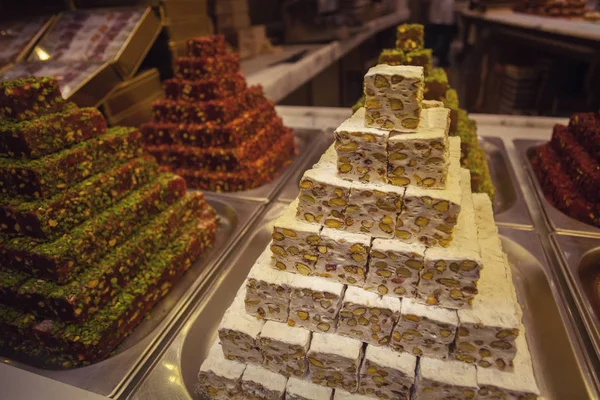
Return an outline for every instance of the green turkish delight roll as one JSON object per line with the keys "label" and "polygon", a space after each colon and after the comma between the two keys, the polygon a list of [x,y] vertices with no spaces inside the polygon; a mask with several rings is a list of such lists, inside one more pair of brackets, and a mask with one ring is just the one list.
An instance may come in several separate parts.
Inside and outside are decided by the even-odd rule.
{"label": "green turkish delight roll", "polygon": [[406,64],[406,59],[405,52],[402,50],[394,48],[395,49],[384,49],[380,54],[378,60],[378,64],[386,64],[394,66]]}
{"label": "green turkish delight roll", "polygon": [[432,57],[432,49],[419,49],[417,50],[406,53],[406,65],[417,66],[421,66],[424,68],[424,72],[425,78],[431,74],[433,66]]}
{"label": "green turkish delight roll", "polygon": [[424,29],[423,25],[417,24],[404,24],[397,27],[397,35],[396,46],[397,48],[406,52],[422,49],[424,46]]}
{"label": "green turkish delight roll", "polygon": [[4,340],[22,340],[30,336],[37,322],[35,316],[29,313],[23,313],[11,307],[0,304],[0,334]]}
{"label": "green turkish delight roll", "polygon": [[86,221],[67,234],[52,242],[42,243],[27,237],[19,237],[5,240],[0,245],[0,257],[6,266],[30,273],[38,278],[50,279],[61,284],[67,283],[76,272],[94,263],[105,253],[123,241],[141,226],[185,195],[186,187],[184,179],[170,174],[162,174],[158,179],[133,192],[118,203],[97,216]]}
{"label": "green turkish delight roll", "polygon": [[459,103],[458,95],[456,89],[448,89],[445,96],[442,100],[446,108],[450,108],[450,116],[451,120],[450,127],[450,132],[451,134],[456,132],[458,123],[458,113],[460,108]]}
{"label": "green turkish delight roll", "polygon": [[365,101],[365,97],[363,94],[358,100],[352,107],[353,114],[354,113],[359,109],[362,107],[364,107]]}
{"label": "green turkish delight roll", "polygon": [[20,286],[31,278],[31,276],[23,272],[0,268],[0,304],[13,305],[17,302],[17,293]]}
{"label": "green turkish delight roll", "polygon": [[16,234],[34,237],[45,240],[52,240],[72,229],[79,224],[114,205],[131,191],[136,189],[149,182],[158,175],[158,164],[150,155],[130,160],[109,170],[95,175],[48,199],[30,201],[15,197],[4,196],[0,198],[0,232],[7,234]]}
{"label": "green turkish delight roll", "polygon": [[21,195],[33,198],[46,198],[64,190],[68,187],[85,179],[96,173],[105,169],[118,162],[142,155],[141,140],[141,133],[134,128],[117,127],[111,129],[105,134],[96,138],[80,143],[68,149],[34,160],[0,159],[0,183],[3,193],[13,195]]}
{"label": "green turkish delight roll", "polygon": [[46,77],[41,78],[33,77],[7,81],[0,81],[0,120],[7,119],[22,121],[23,120],[29,120],[45,114],[59,112],[65,107],[66,103],[61,96],[58,83],[54,78]]}
{"label": "green turkish delight roll", "polygon": [[442,101],[444,98],[449,87],[447,74],[444,69],[440,68],[433,68],[431,74],[425,77],[425,81],[424,98],[427,100],[433,100]]}

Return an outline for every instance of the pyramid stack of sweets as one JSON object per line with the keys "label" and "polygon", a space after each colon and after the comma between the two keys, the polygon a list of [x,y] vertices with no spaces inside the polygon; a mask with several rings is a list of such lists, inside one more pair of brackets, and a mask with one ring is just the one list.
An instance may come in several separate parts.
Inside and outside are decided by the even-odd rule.
{"label": "pyramid stack of sweets", "polygon": [[589,224],[600,227],[600,197],[598,190],[600,183],[600,113],[580,113],[572,116],[568,126],[556,125],[550,142],[537,148],[532,159],[532,164],[547,199],[556,207],[572,217]]}
{"label": "pyramid stack of sweets", "polygon": [[260,86],[247,87],[246,82],[240,72],[239,55],[229,52],[222,34],[188,40],[187,57],[180,57],[176,60],[175,77],[164,82],[166,97],[153,103],[153,121],[141,127],[145,149],[156,157],[162,168],[176,173],[185,178],[189,186],[199,189],[221,192],[242,191],[258,187],[272,180],[290,161],[295,151],[294,136],[292,131],[284,126],[281,119],[276,115],[273,103],[265,98]]}
{"label": "pyramid stack of sweets", "polygon": [[[424,26],[417,24],[405,24],[397,27],[397,35],[396,48],[382,50],[377,63],[395,66],[400,65],[422,66],[424,71],[424,81],[423,98],[427,100],[442,101],[446,107],[451,110],[451,123],[449,132],[450,136],[461,136],[461,165],[471,171],[472,187],[473,191],[479,193],[487,193],[493,199],[495,192],[484,152],[477,140],[477,127],[475,122],[469,118],[467,112],[460,107],[457,92],[450,87],[446,73],[443,68],[433,68],[432,55],[432,49],[424,49]],[[354,112],[365,105],[364,95],[353,107]]]}
{"label": "pyramid stack of sweets", "polygon": [[213,242],[216,232],[216,213],[205,201],[201,192],[186,195],[186,183],[181,177],[168,173],[161,173],[155,160],[142,152],[141,133],[136,128],[116,127],[108,129],[102,115],[94,108],[80,108],[62,99],[56,80],[49,77],[0,82],[0,256],[2,260],[0,277],[0,354],[17,359],[32,357],[37,361],[67,367],[89,364],[106,358],[170,289],[198,256]]}
{"label": "pyramid stack of sweets", "polygon": [[471,192],[469,171],[460,167],[460,137],[448,137],[450,111],[440,102],[423,100],[424,75],[422,67],[380,65],[368,71],[364,83],[366,105],[335,130],[335,143],[301,179],[299,196],[273,225],[272,240],[252,268],[221,323],[218,338],[199,372],[199,391],[208,398],[297,399],[489,399],[506,398],[535,399],[539,395],[509,264],[502,250],[489,196]]}

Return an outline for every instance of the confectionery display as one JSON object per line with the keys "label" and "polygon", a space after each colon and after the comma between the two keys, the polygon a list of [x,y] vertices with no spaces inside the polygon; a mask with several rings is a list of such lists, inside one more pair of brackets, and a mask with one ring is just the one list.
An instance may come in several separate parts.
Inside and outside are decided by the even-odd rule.
{"label": "confectionery display", "polygon": [[[401,65],[423,67],[424,81],[422,88],[415,88],[413,95],[420,99],[443,102],[444,106],[450,110],[451,122],[448,134],[452,136],[459,136],[461,140],[461,166],[470,170],[471,174],[471,183],[473,191],[487,193],[493,200],[495,193],[495,189],[492,183],[484,151],[478,143],[476,122],[470,119],[466,111],[460,108],[457,92],[449,86],[446,72],[441,68],[433,68],[432,57],[432,50],[424,48],[424,29],[422,25],[414,24],[405,24],[397,28],[396,48],[383,50],[379,56],[377,70],[385,70],[384,65],[396,66]],[[365,79],[365,87],[370,86],[370,90],[353,106],[354,113],[362,107],[366,108],[367,114],[372,113],[379,117],[368,125],[387,129],[392,129],[393,120],[387,118],[379,112],[376,106],[381,103],[376,96],[369,96],[369,92],[388,90],[384,74],[374,72],[379,78],[378,82],[381,88],[376,88],[377,82],[371,83]],[[444,181],[434,181],[430,175],[441,171],[438,161],[440,156],[432,156],[425,162],[426,166],[414,167],[407,167],[411,161],[410,157],[398,160],[402,173],[395,176],[396,180],[406,181],[405,173],[417,173],[413,178],[426,182],[429,187],[443,185]],[[402,107],[413,110],[411,103],[404,100],[399,104],[393,104],[388,100],[391,109]],[[431,149],[427,148],[417,156],[422,157],[430,151],[446,151],[437,145]],[[417,118],[420,110],[415,110],[415,117],[408,117],[404,123],[415,123],[413,118]],[[416,139],[414,146],[420,149],[421,145]],[[389,128],[382,126],[388,121]],[[393,138],[389,143],[395,146]],[[402,128],[398,129],[394,124],[394,129],[402,131]],[[401,96],[407,96],[405,91]],[[350,144],[349,152],[353,150]],[[367,158],[365,162],[372,163]],[[376,142],[369,144],[375,146]],[[376,165],[375,161],[370,165]]]}
{"label": "confectionery display", "polygon": [[0,271],[0,352],[6,357],[54,368],[69,368],[94,363],[107,358],[170,290],[195,260],[215,239],[217,224],[215,213],[205,200],[201,192],[186,194],[186,183],[180,176],[160,172],[156,160],[142,152],[142,135],[137,129],[121,127],[107,128],[104,118],[96,109],[79,107],[61,97],[58,81],[51,78],[28,78],[0,83],[0,173],[2,185],[0,196],[0,256],[2,260]]}
{"label": "confectionery display", "polygon": [[568,126],[558,125],[554,127],[551,141],[537,148],[531,162],[546,198],[551,204],[568,215],[583,222],[600,228],[600,210],[598,189],[600,182],[600,172],[598,168],[598,159],[600,159],[600,113],[581,113],[571,116]]}
{"label": "confectionery display", "polygon": [[156,157],[161,167],[184,177],[190,187],[219,192],[245,191],[262,185],[272,180],[290,161],[295,151],[294,135],[290,129],[286,128],[275,112],[273,103],[266,99],[260,86],[247,87],[245,80],[239,72],[239,56],[228,52],[223,35],[218,35],[189,40],[187,56],[178,58],[175,67],[175,78],[168,80],[164,83],[167,98],[156,101],[153,105],[153,121],[143,125],[141,129],[146,150]]}
{"label": "confectionery display", "polygon": [[520,0],[515,3],[514,11],[551,17],[581,17],[587,12],[587,2],[584,0]]}
{"label": "confectionery display", "polygon": [[[422,66],[385,65],[372,68],[365,77],[365,108],[361,108],[337,129],[335,144],[301,177],[299,196],[272,225],[272,241],[256,261],[218,327],[219,339],[200,368],[198,392],[206,398],[223,399],[233,395],[261,399],[379,399],[506,398],[536,399],[539,395],[509,261],[504,253],[488,194],[471,192],[471,171],[460,167],[462,136],[449,137],[452,110],[439,101],[423,100],[424,75]],[[421,38],[418,28],[404,27],[398,46],[415,51]]]}
{"label": "confectionery display", "polygon": [[7,21],[0,23],[0,69],[4,66],[12,62],[16,62],[25,57],[27,51],[35,41],[36,37],[40,36],[52,19],[48,15],[20,20]]}

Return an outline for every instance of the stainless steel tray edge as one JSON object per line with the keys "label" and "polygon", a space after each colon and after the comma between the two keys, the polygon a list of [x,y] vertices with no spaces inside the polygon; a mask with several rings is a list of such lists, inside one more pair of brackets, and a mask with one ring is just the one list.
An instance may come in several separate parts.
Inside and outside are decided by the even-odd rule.
{"label": "stainless steel tray edge", "polygon": [[[495,136],[482,136],[481,139],[484,150],[486,150],[486,143],[489,143],[499,149],[502,157],[511,183],[515,193],[515,201],[508,209],[494,215],[494,219],[499,226],[504,225],[522,229],[533,229],[533,219],[525,201],[524,195],[515,172],[506,147],[502,138]],[[497,186],[496,191],[497,195],[500,190]]]}
{"label": "stainless steel tray edge", "polygon": [[265,205],[255,203],[247,200],[226,198],[210,193],[204,193],[207,201],[215,201],[239,203],[238,206],[244,204],[250,207],[252,211],[232,233],[232,239],[201,273],[170,312],[168,322],[146,350],[144,355],[140,359],[137,365],[123,380],[110,397],[119,398],[126,394],[129,385],[137,380],[139,374],[143,374],[145,370],[151,367],[162,351],[170,342],[172,336],[191,311],[190,305],[197,294],[213,282],[216,276],[223,260],[233,251],[249,229],[253,227],[254,223],[264,211]]}
{"label": "stainless steel tray edge", "polygon": [[323,131],[318,129],[303,129],[297,128],[293,130],[297,140],[297,149],[299,154],[295,156],[291,164],[286,167],[284,171],[271,182],[257,188],[248,191],[219,193],[205,191],[205,193],[209,193],[227,198],[234,198],[268,203],[277,197],[279,193],[284,186],[290,176],[296,171],[304,166],[306,160],[317,150],[318,146],[310,146],[321,141]]}
{"label": "stainless steel tray edge", "polygon": [[[582,333],[587,331],[589,339],[588,351],[584,353],[588,365],[590,365],[590,371],[596,371],[594,376],[597,389],[597,393],[600,397],[600,328],[594,318],[591,304],[583,292],[582,283],[575,273],[574,268],[579,268],[579,264],[583,257],[593,249],[600,247],[600,238],[581,236],[566,235],[557,232],[549,235],[552,248],[558,259],[558,263],[565,278],[565,283],[573,297],[572,301],[569,308],[578,311],[581,316]],[[575,245],[567,242],[575,240]]]}
{"label": "stainless steel tray edge", "polygon": [[551,231],[563,232],[568,234],[571,233],[576,235],[593,236],[600,236],[600,229],[594,227],[588,224],[579,221],[568,216],[548,202],[538,181],[537,177],[529,160],[528,153],[531,147],[546,143],[546,141],[534,140],[517,139],[513,141],[520,154],[522,163],[526,170],[531,184],[536,194],[538,204],[543,212],[545,222]]}

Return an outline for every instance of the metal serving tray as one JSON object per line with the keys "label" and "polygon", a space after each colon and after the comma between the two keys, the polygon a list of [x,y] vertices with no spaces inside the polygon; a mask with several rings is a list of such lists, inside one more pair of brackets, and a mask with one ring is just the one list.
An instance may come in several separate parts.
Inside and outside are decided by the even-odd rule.
{"label": "metal serving tray", "polygon": [[501,138],[497,137],[487,136],[479,139],[480,144],[485,152],[487,161],[489,168],[492,181],[496,189],[495,199],[493,203],[496,223],[502,225],[531,228],[533,225],[532,219],[530,215],[522,192],[509,158],[507,150]]}
{"label": "metal serving tray", "polygon": [[559,256],[559,260],[578,309],[583,318],[584,323],[588,332],[597,355],[600,357],[600,238],[563,235],[555,233],[551,235],[552,244]]}
{"label": "metal serving tray", "polygon": [[220,220],[216,241],[212,249],[204,253],[164,299],[153,308],[148,316],[121,345],[113,356],[101,362],[85,367],[69,370],[53,370],[37,368],[1,357],[0,361],[51,379],[108,397],[115,397],[120,395],[122,388],[146,362],[150,361],[160,347],[165,335],[174,325],[176,321],[187,308],[190,299],[194,296],[195,292],[203,287],[215,272],[218,263],[245,232],[250,223],[257,217],[264,206],[256,203],[232,199],[221,199],[206,195],[207,200],[215,209]]}
{"label": "metal serving tray", "polygon": [[[562,309],[538,236],[531,231],[501,228],[502,242],[511,262],[513,277],[520,302],[524,305],[524,319],[538,383],[545,399],[568,399],[577,400],[590,398],[571,343],[571,327],[569,323],[563,324],[561,316],[566,311]],[[194,391],[198,370],[217,334],[218,324],[254,262],[270,241],[273,220],[278,217],[285,208],[285,204],[274,202],[249,236],[247,241],[232,253],[223,264],[220,279],[198,297],[196,309],[153,368],[144,376],[140,378],[140,383],[129,398],[138,400],[167,399],[179,400],[196,398]]]}
{"label": "metal serving tray", "polygon": [[239,192],[235,192],[219,193],[219,196],[243,199],[264,202],[268,202],[274,199],[282,187],[290,178],[294,174],[298,171],[303,172],[302,168],[306,160],[311,158],[315,152],[319,147],[318,144],[322,138],[323,133],[321,130],[309,129],[294,129],[294,133],[296,138],[296,148],[298,153],[294,158],[291,164],[275,179],[271,182],[255,189]]}
{"label": "metal serving tray", "polygon": [[536,140],[514,140],[514,145],[517,150],[521,154],[522,160],[535,189],[541,207],[544,211],[545,218],[548,225],[552,230],[568,233],[583,234],[590,236],[596,236],[600,235],[600,229],[570,217],[552,205],[546,198],[531,164],[530,160],[536,147],[548,142]]}

